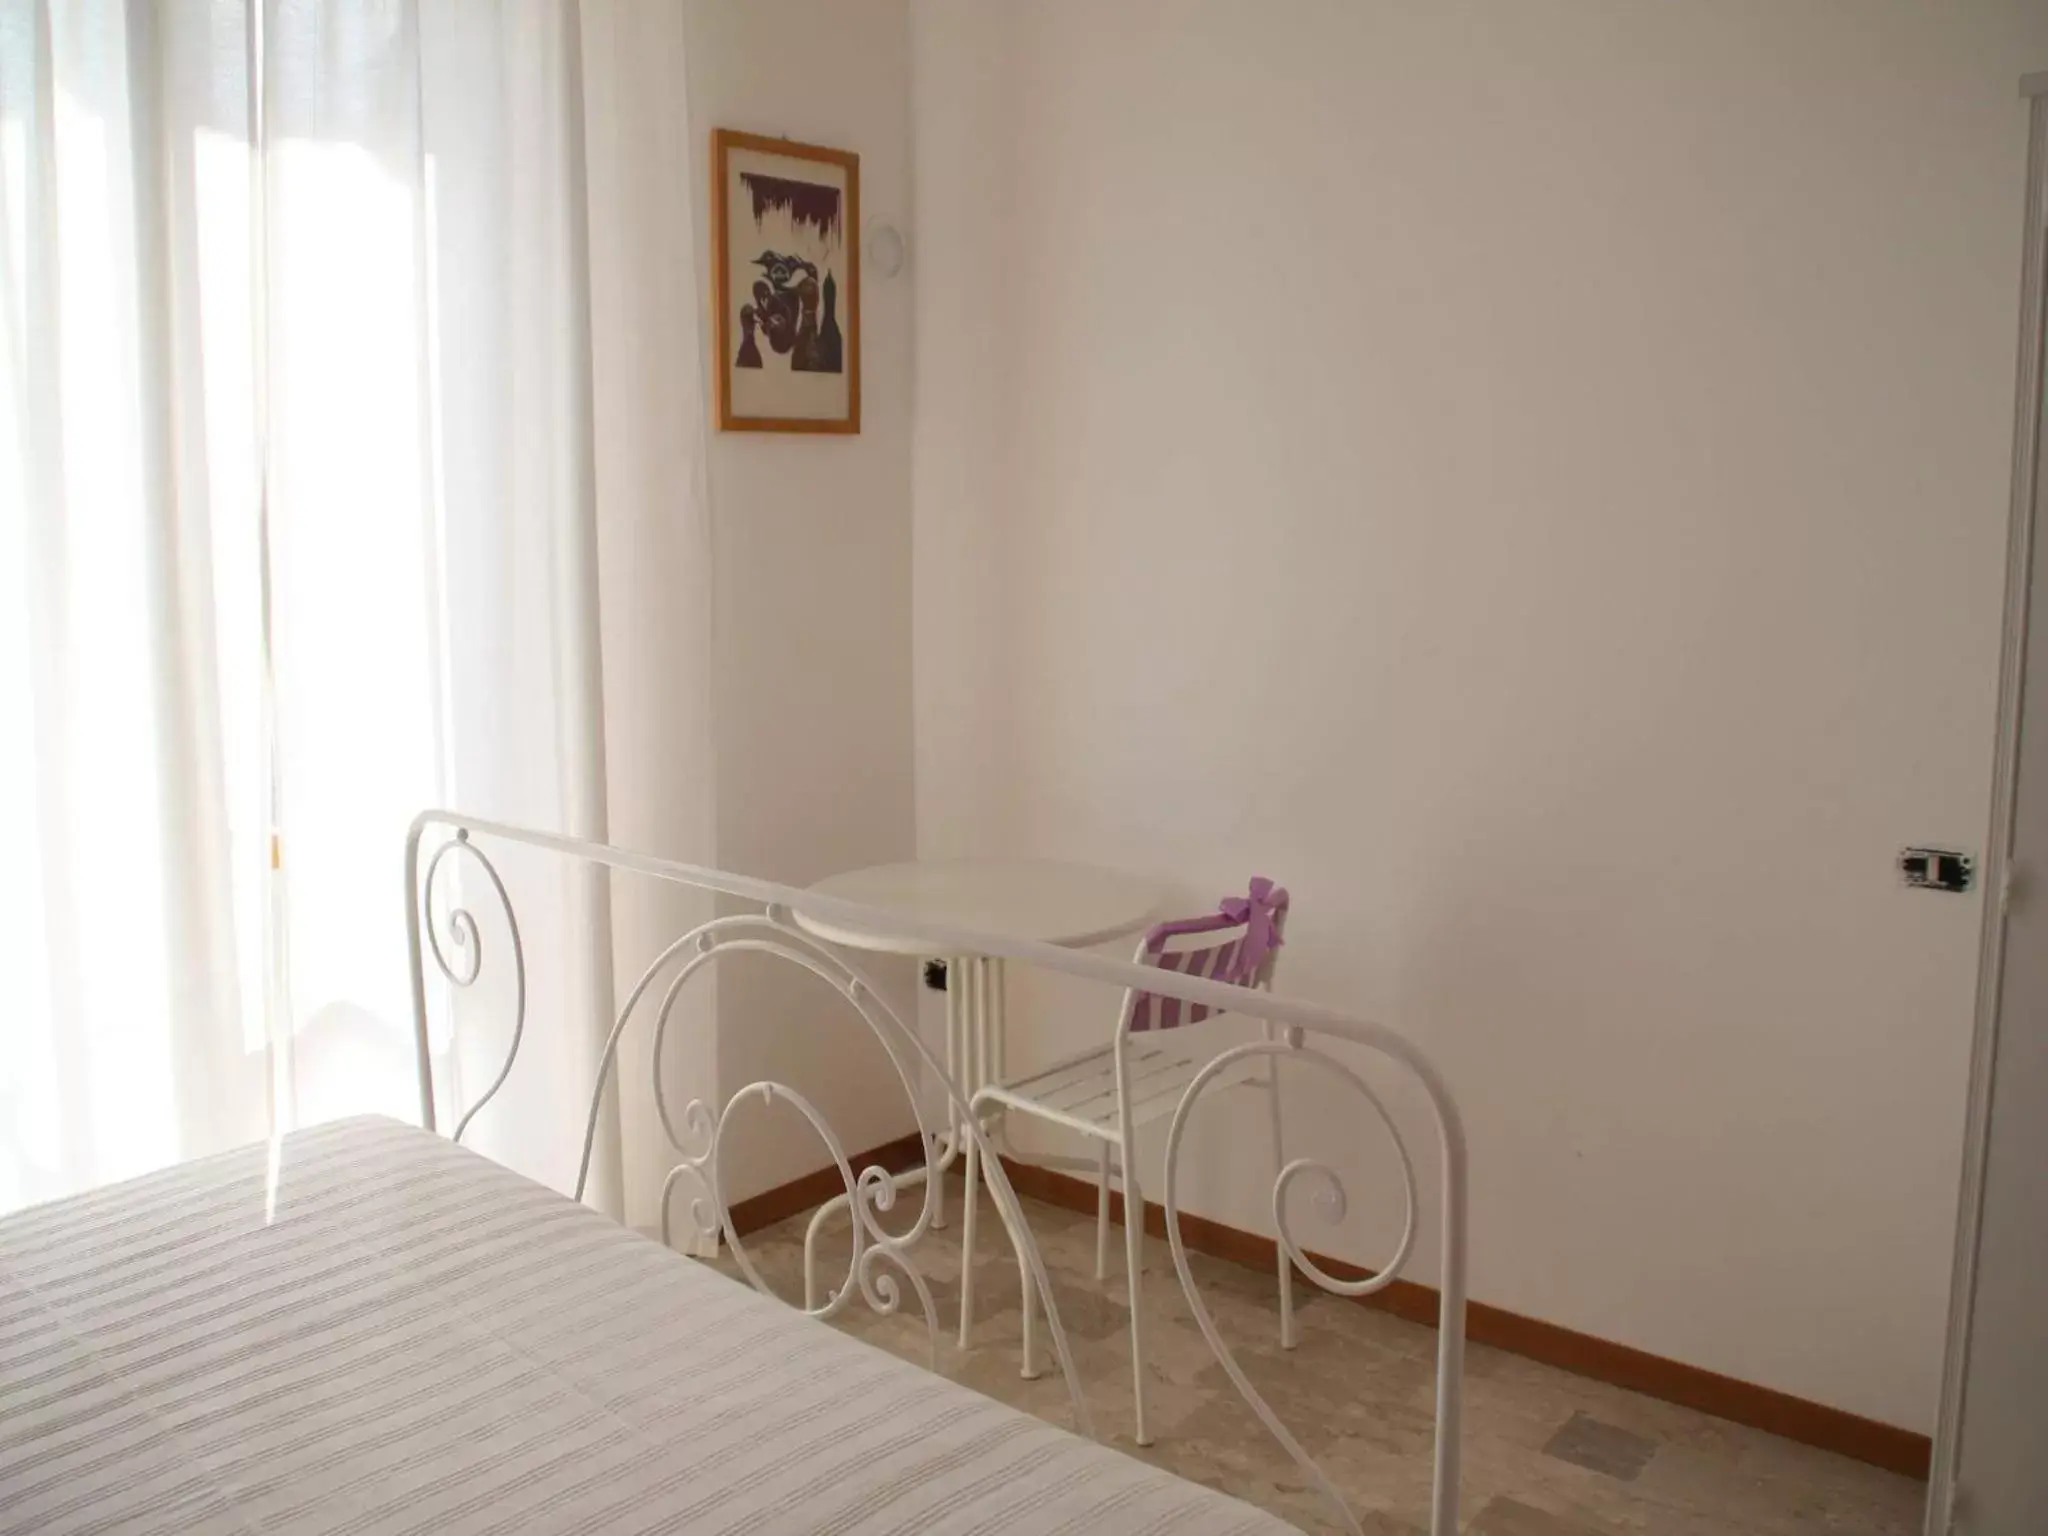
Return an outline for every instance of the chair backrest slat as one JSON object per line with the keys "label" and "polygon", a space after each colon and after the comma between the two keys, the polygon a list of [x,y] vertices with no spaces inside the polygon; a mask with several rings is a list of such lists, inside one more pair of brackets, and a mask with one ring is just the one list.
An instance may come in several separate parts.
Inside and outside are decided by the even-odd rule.
{"label": "chair backrest slat", "polygon": [[[1247,896],[1226,898],[1213,913],[1160,924],[1148,932],[1140,950],[1141,961],[1165,970],[1252,988],[1268,979],[1282,935],[1290,899],[1286,890],[1261,877],[1253,878]],[[1133,994],[1129,1027],[1132,1032],[1169,1029],[1199,1022],[1219,1011],[1211,1006],[1139,991]],[[1214,942],[1186,942],[1213,938]]]}

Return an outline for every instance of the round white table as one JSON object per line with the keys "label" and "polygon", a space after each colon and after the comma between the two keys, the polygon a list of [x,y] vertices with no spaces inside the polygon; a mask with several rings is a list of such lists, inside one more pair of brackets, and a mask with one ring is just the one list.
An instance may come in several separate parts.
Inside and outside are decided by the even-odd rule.
{"label": "round white table", "polygon": [[[1164,895],[1160,884],[1139,876],[1083,864],[1033,859],[962,857],[876,865],[831,876],[809,887],[815,893],[877,907],[908,918],[1067,947],[1088,947],[1133,933],[1150,923]],[[924,955],[929,947],[880,927],[866,928],[798,914],[797,922],[814,936],[851,947],[886,953]]]}
{"label": "round white table", "polygon": [[[833,875],[809,887],[816,893],[868,905],[912,919],[1071,948],[1090,947],[1138,932],[1155,920],[1166,893],[1161,883],[1128,873],[1081,864],[1045,860],[965,857],[877,865]],[[1001,958],[969,954],[932,956],[928,945],[882,923],[867,927],[796,913],[795,922],[817,939],[861,950],[944,960],[947,966],[945,1064],[964,1101],[1005,1073],[1005,976]],[[952,1167],[967,1139],[964,1123],[951,1112],[938,1165],[941,1174]],[[806,1307],[817,1305],[808,1240],[806,1244]],[[898,1175],[898,1185],[923,1182],[924,1167]],[[935,1225],[944,1225],[943,1182],[934,1203]],[[842,1195],[819,1212],[812,1224],[813,1235],[829,1210],[845,1201]]]}

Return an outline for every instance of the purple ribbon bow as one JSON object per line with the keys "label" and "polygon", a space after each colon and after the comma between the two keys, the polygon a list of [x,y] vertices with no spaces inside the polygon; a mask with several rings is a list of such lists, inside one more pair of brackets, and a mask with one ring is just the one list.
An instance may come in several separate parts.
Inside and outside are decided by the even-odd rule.
{"label": "purple ribbon bow", "polygon": [[1247,985],[1263,971],[1267,959],[1283,942],[1276,926],[1276,919],[1289,905],[1289,893],[1283,888],[1277,888],[1270,879],[1255,876],[1250,880],[1248,896],[1224,898],[1219,904],[1220,913],[1231,922],[1245,924],[1246,930],[1239,959],[1237,979]]}

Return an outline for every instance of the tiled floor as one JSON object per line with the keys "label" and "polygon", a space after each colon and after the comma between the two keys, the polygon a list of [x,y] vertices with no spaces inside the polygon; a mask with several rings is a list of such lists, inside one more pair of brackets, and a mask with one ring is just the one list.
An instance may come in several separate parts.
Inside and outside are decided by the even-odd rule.
{"label": "tiled floor", "polygon": [[[1905,1536],[1921,1530],[1921,1483],[1475,1344],[1468,1356],[1463,1492],[1466,1531],[1473,1536],[1803,1536],[1820,1532]],[[1427,1527],[1436,1335],[1428,1329],[1298,1286],[1301,1345],[1292,1353],[1279,1350],[1273,1277],[1195,1255],[1194,1270],[1206,1301],[1247,1373],[1350,1501],[1369,1536],[1411,1536]],[[1093,1279],[1093,1222],[1061,1209],[1027,1201],[1100,1436],[1118,1448],[1277,1512],[1310,1530],[1336,1529],[1323,1502],[1238,1399],[1192,1320],[1163,1243],[1146,1241],[1148,1404],[1157,1444],[1141,1451],[1132,1441],[1129,1348],[1120,1245],[1110,1281]],[[1055,1368],[1035,1382],[1020,1380],[1017,1272],[991,1206],[984,1206],[970,1349],[957,1350],[958,1198],[948,1202],[953,1223],[923,1244],[922,1265],[940,1317],[939,1369],[966,1384],[1054,1422],[1071,1422],[1065,1387]],[[801,1217],[756,1234],[747,1247],[763,1276],[785,1298],[801,1301]],[[927,1365],[929,1344],[922,1320],[877,1316],[857,1301],[839,1320],[851,1332]],[[843,1221],[833,1232],[820,1272],[834,1285],[844,1276],[848,1241]]]}

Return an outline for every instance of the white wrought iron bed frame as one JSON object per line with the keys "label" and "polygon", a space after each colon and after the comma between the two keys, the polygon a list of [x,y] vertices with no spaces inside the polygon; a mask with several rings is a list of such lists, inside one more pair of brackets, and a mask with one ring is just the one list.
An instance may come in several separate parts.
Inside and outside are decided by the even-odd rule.
{"label": "white wrought iron bed frame", "polygon": [[[1339,1222],[1349,1203],[1340,1175],[1325,1162],[1298,1157],[1280,1169],[1272,1194],[1274,1229],[1285,1253],[1312,1283],[1337,1296],[1361,1297],[1390,1285],[1413,1250],[1418,1208],[1413,1164],[1393,1116],[1355,1068],[1310,1044],[1310,1034],[1351,1042],[1399,1065],[1420,1086],[1437,1124],[1441,1161],[1441,1268],[1431,1536],[1457,1536],[1465,1320],[1466,1152],[1461,1122],[1443,1079],[1413,1043],[1388,1027],[1316,1004],[1054,946],[923,921],[780,884],[447,811],[418,815],[407,836],[406,865],[411,981],[422,1124],[437,1128],[428,1015],[428,963],[455,989],[473,985],[484,972],[484,934],[472,909],[449,896],[444,872],[471,865],[504,919],[509,941],[513,1015],[504,1059],[483,1093],[457,1115],[451,1139],[458,1140],[508,1079],[526,1028],[525,946],[511,895],[478,837],[545,850],[576,861],[753,903],[762,910],[713,917],[668,943],[639,976],[609,1030],[592,1093],[574,1194],[583,1198],[602,1104],[624,1029],[658,980],[667,977],[654,1022],[654,1095],[658,1118],[679,1159],[661,1187],[661,1236],[668,1243],[673,1188],[686,1177],[698,1187],[688,1209],[700,1237],[725,1240],[749,1283],[772,1296],[732,1223],[720,1162],[724,1126],[740,1106],[782,1100],[799,1110],[819,1135],[838,1170],[853,1220],[847,1275],[822,1304],[796,1308],[821,1321],[840,1313],[856,1292],[879,1314],[899,1312],[906,1282],[922,1308],[934,1370],[938,1361],[938,1319],[931,1292],[908,1251],[934,1224],[953,1127],[964,1126],[1019,1260],[1034,1280],[1080,1433],[1094,1437],[1092,1421],[1041,1257],[1006,1174],[956,1081],[858,966],[796,925],[795,914],[888,930],[924,944],[933,955],[1012,959],[1118,988],[1143,990],[1269,1023],[1272,1037],[1228,1047],[1194,1077],[1172,1116],[1166,1140],[1163,1206],[1174,1267],[1198,1327],[1241,1397],[1355,1536],[1362,1530],[1347,1502],[1246,1376],[1195,1286],[1179,1218],[1177,1164],[1190,1111],[1222,1073],[1251,1055],[1292,1062],[1326,1073],[1364,1097],[1395,1144],[1407,1205],[1402,1238],[1387,1267],[1368,1278],[1347,1282],[1319,1267],[1291,1232],[1287,1191],[1305,1180],[1324,1219]],[[731,951],[761,953],[791,961],[823,979],[851,1004],[886,1050],[915,1115],[925,1159],[922,1206],[912,1224],[892,1233],[879,1218],[895,1205],[899,1184],[879,1165],[854,1171],[842,1144],[816,1106],[796,1089],[770,1080],[746,1084],[716,1110],[697,1098],[672,1115],[660,1066],[671,1015],[690,977]],[[935,1130],[917,1069],[940,1084],[949,1125]]]}

